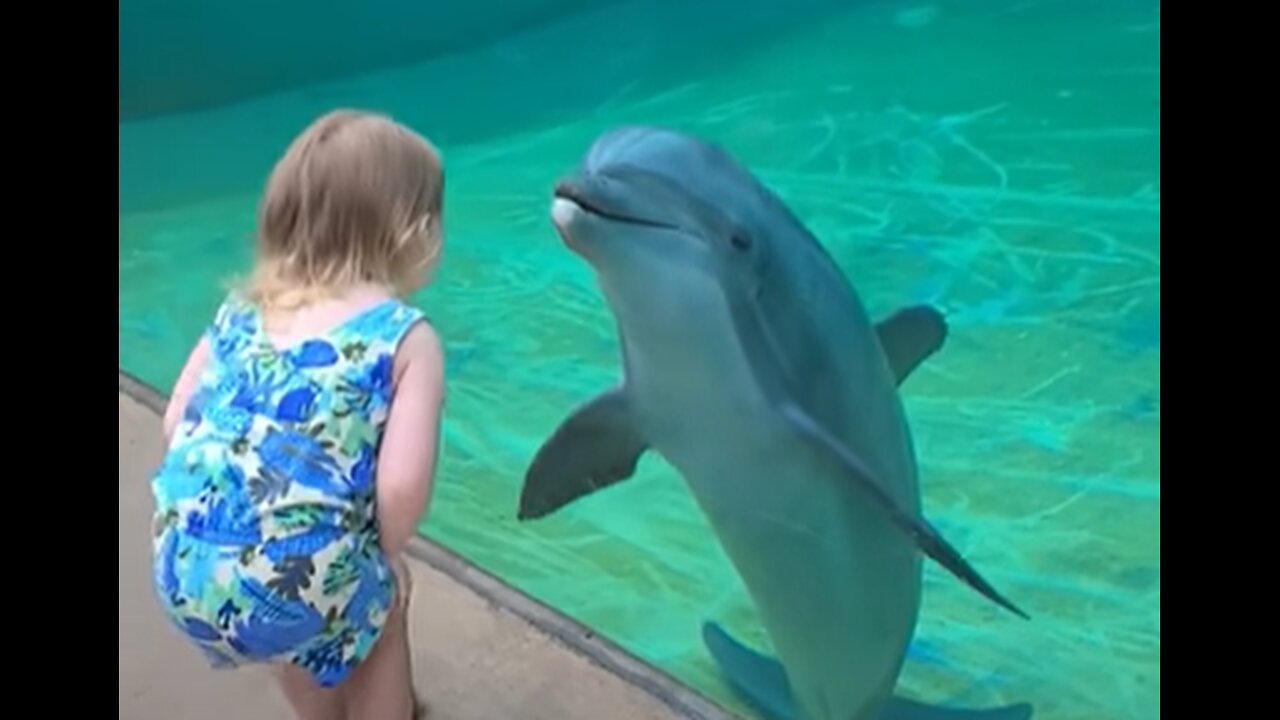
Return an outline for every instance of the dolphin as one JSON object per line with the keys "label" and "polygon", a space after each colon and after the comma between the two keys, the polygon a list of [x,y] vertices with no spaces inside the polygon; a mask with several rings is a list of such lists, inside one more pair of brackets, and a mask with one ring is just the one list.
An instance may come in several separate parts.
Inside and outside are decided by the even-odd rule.
{"label": "dolphin", "polygon": [[944,341],[947,323],[937,309],[914,305],[874,324],[853,288],[823,247],[781,200],[719,146],[667,128],[623,125],[599,135],[572,175],[555,183],[551,219],[566,245],[590,265],[616,324],[623,368],[622,381],[576,408],[538,449],[527,471],[517,513],[520,520],[543,517],[583,496],[631,477],[643,453],[652,449],[679,471],[747,588],[777,654],[777,660],[749,650],[712,622],[703,626],[703,641],[733,688],[763,714],[779,720],[1010,720],[1031,717],[1028,704],[981,710],[948,709],[892,695],[918,617],[924,552],[983,595],[1022,617],[1027,615],[994,589],[923,517],[912,438],[897,385]]}

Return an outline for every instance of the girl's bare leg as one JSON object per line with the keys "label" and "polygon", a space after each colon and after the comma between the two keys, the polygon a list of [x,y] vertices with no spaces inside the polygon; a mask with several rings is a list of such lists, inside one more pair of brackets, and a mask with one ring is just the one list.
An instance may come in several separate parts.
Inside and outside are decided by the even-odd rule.
{"label": "girl's bare leg", "polygon": [[299,720],[345,720],[345,687],[327,688],[319,686],[308,672],[294,665],[282,664],[275,667],[275,674],[282,691]]}
{"label": "girl's bare leg", "polygon": [[344,685],[347,703],[347,720],[411,720],[415,715],[415,698],[412,685],[411,662],[408,638],[408,619],[405,604],[395,603],[388,614],[383,632],[365,660],[358,666]]}

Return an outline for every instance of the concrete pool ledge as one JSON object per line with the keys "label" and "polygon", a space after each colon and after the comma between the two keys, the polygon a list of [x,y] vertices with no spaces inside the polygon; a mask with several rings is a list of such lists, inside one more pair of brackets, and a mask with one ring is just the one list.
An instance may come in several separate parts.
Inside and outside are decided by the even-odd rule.
{"label": "concrete pool ledge", "polygon": [[[431,709],[431,720],[735,720],[736,716],[584,626],[487,573],[441,545],[420,537],[411,546],[414,593],[411,620],[415,683]],[[119,374],[120,466],[119,507],[119,695],[120,717],[135,720],[199,720],[230,717],[291,718],[289,710],[264,669],[212,672],[165,622],[151,594],[148,532],[151,501],[146,479],[163,451],[159,424],[166,398],[122,369]]]}

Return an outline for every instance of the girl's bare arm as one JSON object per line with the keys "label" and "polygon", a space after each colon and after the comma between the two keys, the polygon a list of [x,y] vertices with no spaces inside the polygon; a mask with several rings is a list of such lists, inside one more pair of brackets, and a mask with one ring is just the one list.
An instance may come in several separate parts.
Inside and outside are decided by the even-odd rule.
{"label": "girl's bare arm", "polygon": [[444,356],[438,336],[426,322],[419,322],[406,334],[396,354],[394,392],[378,458],[376,476],[377,515],[382,549],[389,556],[398,557],[415,533],[418,521],[426,511],[430,499],[437,459],[444,392]]}

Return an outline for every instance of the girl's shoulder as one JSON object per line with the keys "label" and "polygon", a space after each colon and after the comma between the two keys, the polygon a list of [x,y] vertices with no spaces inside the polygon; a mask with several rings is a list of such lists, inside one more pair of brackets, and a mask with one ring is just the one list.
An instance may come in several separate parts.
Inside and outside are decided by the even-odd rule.
{"label": "girl's shoulder", "polygon": [[354,314],[337,328],[337,334],[349,340],[372,344],[388,346],[392,349],[398,347],[403,339],[416,325],[429,323],[427,316],[422,310],[406,302],[394,297],[388,297]]}
{"label": "girl's shoulder", "polygon": [[240,293],[233,290],[226,295],[218,306],[211,321],[205,328],[205,340],[209,343],[215,355],[222,356],[247,346],[252,342],[256,334],[257,322],[256,307]]}
{"label": "girl's shoulder", "polygon": [[212,324],[215,329],[224,328],[230,325],[244,324],[257,313],[257,307],[237,289],[232,289],[226,293],[215,311]]}

